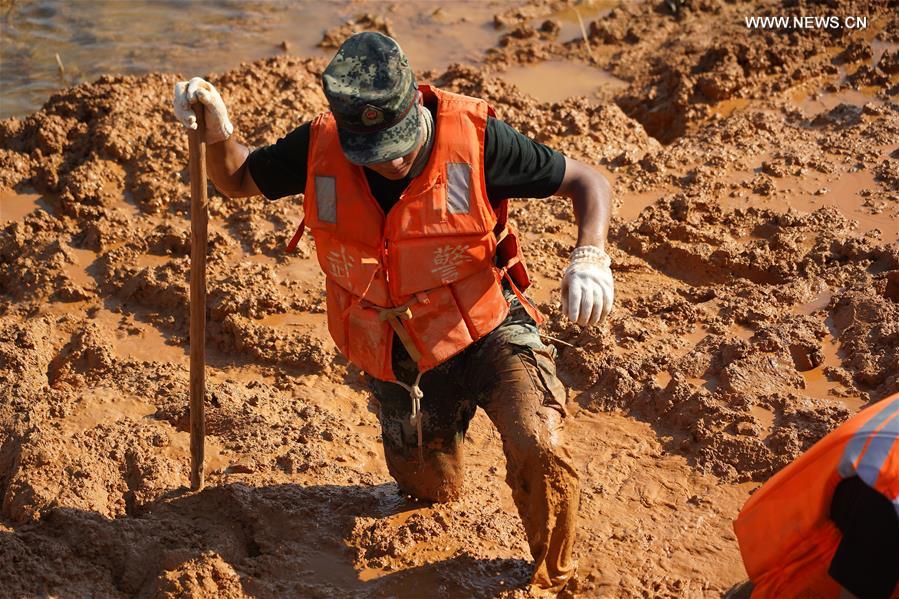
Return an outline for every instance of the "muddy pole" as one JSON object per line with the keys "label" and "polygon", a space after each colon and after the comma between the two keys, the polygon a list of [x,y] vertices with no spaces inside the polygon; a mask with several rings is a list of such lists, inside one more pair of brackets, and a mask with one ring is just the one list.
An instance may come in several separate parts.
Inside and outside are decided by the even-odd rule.
{"label": "muddy pole", "polygon": [[204,484],[204,453],[205,431],[204,401],[205,395],[205,336],[206,270],[208,204],[205,154],[206,147],[203,135],[205,129],[203,104],[195,104],[193,109],[197,117],[197,130],[188,130],[189,140],[189,167],[191,194],[190,348],[190,440],[191,462],[191,490],[200,490]]}

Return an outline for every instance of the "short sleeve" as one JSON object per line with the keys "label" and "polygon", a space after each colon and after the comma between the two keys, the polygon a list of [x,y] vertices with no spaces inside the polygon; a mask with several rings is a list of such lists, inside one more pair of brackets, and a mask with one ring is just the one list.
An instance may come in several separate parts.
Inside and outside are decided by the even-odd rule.
{"label": "short sleeve", "polygon": [[247,162],[249,171],[256,185],[267,199],[273,200],[290,195],[303,193],[306,184],[308,165],[308,158],[311,124],[305,122],[272,145],[259,148],[250,153]]}
{"label": "short sleeve", "polygon": [[565,160],[563,155],[543,144],[537,142],[522,134],[506,123],[492,117],[488,117],[485,139],[485,172],[487,193],[491,203],[495,206],[501,201],[508,198],[543,198],[553,195],[561,185],[565,172]]}

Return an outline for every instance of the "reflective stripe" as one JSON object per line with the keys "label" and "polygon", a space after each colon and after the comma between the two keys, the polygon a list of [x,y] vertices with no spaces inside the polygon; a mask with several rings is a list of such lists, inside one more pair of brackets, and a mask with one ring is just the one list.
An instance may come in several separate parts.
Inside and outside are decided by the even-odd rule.
{"label": "reflective stripe", "polygon": [[336,223],[336,181],[335,177],[327,176],[315,176],[315,188],[317,215],[319,221],[331,223]]}
{"label": "reflective stripe", "polygon": [[874,489],[884,463],[889,455],[899,435],[899,414],[894,414],[884,427],[874,433],[869,445],[856,469],[859,477],[866,483]]}
{"label": "reflective stripe", "polygon": [[466,163],[447,163],[446,167],[448,184],[447,196],[448,212],[454,214],[466,214],[470,213],[470,194],[471,166]]}
{"label": "reflective stripe", "polygon": [[[837,471],[843,479],[857,474],[856,465],[862,452],[870,440],[872,447],[867,451],[871,452],[876,441],[878,449],[882,453],[872,455],[872,460],[877,460],[880,454],[878,470],[893,443],[884,448],[883,443],[887,440],[878,441],[879,437],[871,437],[884,422],[890,421],[889,426],[891,431],[894,431],[899,424],[899,419],[894,418],[899,412],[899,398],[897,398],[867,421],[853,436],[847,444]],[[863,462],[868,465],[866,452]],[[892,438],[895,442],[896,431],[892,433]]]}

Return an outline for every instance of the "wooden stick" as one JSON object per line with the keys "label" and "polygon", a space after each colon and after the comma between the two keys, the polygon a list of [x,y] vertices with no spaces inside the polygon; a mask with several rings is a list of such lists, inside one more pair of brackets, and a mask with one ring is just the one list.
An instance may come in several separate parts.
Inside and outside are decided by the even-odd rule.
{"label": "wooden stick", "polygon": [[197,116],[197,131],[189,130],[189,167],[191,191],[191,251],[190,300],[190,439],[191,461],[191,490],[200,490],[204,484],[204,457],[205,427],[204,405],[205,391],[205,329],[207,232],[208,208],[206,166],[205,158],[206,148],[203,133],[205,129],[203,105],[198,103],[192,107]]}
{"label": "wooden stick", "polygon": [[584,41],[587,48],[589,54],[594,64],[597,64],[596,58],[593,52],[593,49],[590,43],[585,26],[584,22],[577,8],[573,8],[578,21],[582,35]]}

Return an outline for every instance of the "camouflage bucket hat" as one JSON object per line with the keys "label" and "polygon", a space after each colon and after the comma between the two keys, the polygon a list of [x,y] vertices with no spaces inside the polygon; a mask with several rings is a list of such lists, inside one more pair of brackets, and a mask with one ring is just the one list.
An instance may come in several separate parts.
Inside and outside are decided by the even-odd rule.
{"label": "camouflage bucket hat", "polygon": [[417,108],[417,87],[406,57],[395,40],[378,32],[362,32],[349,37],[341,46],[322,74],[324,92],[336,121],[342,150],[349,161],[359,165],[391,160],[406,155],[416,147],[420,133],[420,116]]}

